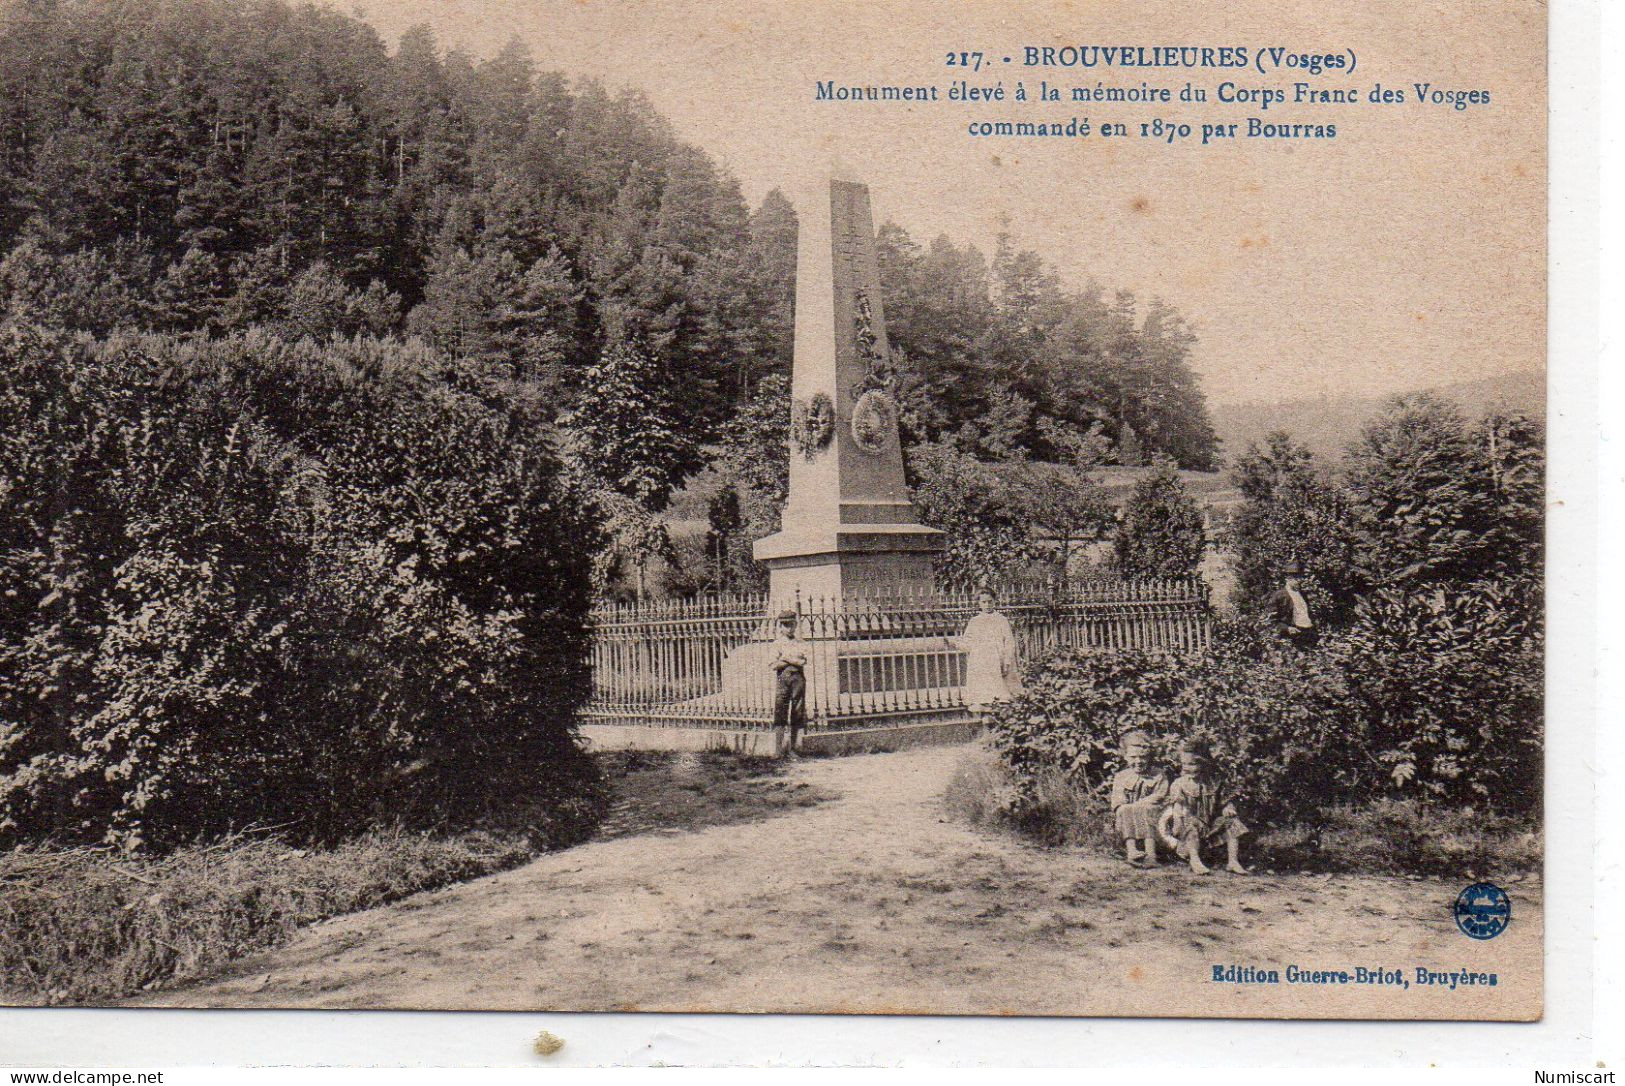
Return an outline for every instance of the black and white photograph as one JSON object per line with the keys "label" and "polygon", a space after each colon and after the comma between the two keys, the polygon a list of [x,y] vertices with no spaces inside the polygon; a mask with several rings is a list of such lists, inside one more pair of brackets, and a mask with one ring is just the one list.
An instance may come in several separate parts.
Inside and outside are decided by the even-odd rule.
{"label": "black and white photograph", "polygon": [[257,1008],[1537,1021],[1545,987],[1547,280],[1546,8],[1532,3],[1030,3],[558,0],[0,0],[0,1004],[18,1007]]}

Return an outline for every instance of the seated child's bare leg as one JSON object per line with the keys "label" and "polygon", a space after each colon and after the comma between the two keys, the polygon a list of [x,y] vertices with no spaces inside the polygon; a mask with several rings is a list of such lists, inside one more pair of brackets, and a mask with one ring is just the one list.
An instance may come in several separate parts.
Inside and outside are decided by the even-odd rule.
{"label": "seated child's bare leg", "polygon": [[1249,869],[1242,865],[1239,859],[1239,852],[1240,834],[1232,833],[1226,835],[1227,868],[1230,872],[1238,874],[1250,874]]}
{"label": "seated child's bare leg", "polygon": [[1131,863],[1137,862],[1143,858],[1144,854],[1134,838],[1125,838],[1124,841],[1126,859]]}
{"label": "seated child's bare leg", "polygon": [[1145,837],[1143,841],[1144,848],[1147,861],[1151,863],[1158,862],[1157,844],[1155,832]]}
{"label": "seated child's bare leg", "polygon": [[1200,833],[1193,830],[1185,839],[1186,850],[1188,857],[1190,870],[1196,874],[1207,874],[1210,870],[1202,861],[1200,855]]}

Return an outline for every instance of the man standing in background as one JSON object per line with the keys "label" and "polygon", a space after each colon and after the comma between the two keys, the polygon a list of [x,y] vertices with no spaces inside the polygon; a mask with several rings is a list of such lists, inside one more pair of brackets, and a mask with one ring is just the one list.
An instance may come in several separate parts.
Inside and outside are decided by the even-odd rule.
{"label": "man standing in background", "polygon": [[1300,578],[1303,571],[1300,561],[1292,560],[1283,569],[1283,587],[1271,595],[1269,603],[1273,627],[1281,640],[1300,649],[1312,648],[1318,639],[1318,631],[1301,590]]}

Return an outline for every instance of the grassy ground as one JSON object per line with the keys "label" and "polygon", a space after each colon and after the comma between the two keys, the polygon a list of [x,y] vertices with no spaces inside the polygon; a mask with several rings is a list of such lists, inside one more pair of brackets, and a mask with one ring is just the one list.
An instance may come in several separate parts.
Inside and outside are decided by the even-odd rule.
{"label": "grassy ground", "polygon": [[298,929],[319,920],[403,898],[416,892],[509,868],[532,858],[537,852],[525,835],[502,837],[480,832],[445,836],[370,833],[332,849],[306,851],[274,838],[239,837],[205,848],[183,850],[161,860],[126,858],[105,850],[17,851],[0,857],[0,1001],[19,1004],[96,1003],[196,976],[243,954],[283,942]]}
{"label": "grassy ground", "polygon": [[[243,955],[280,945],[308,925],[514,867],[547,850],[534,833],[401,834],[371,833],[330,849],[300,849],[269,835],[239,837],[157,859],[131,859],[103,849],[21,850],[0,856],[0,1002],[27,1004],[93,1004],[206,976]],[[723,755],[608,753],[598,759],[611,788],[612,804],[597,833],[607,839],[749,821],[815,805],[830,795],[810,784],[785,780],[776,761]]]}
{"label": "grassy ground", "polygon": [[614,839],[648,833],[675,833],[719,825],[748,822],[815,805],[833,797],[828,790],[785,777],[785,763],[773,758],[743,757],[722,753],[629,752],[607,752],[597,756],[612,790],[610,813],[596,836],[600,839]]}

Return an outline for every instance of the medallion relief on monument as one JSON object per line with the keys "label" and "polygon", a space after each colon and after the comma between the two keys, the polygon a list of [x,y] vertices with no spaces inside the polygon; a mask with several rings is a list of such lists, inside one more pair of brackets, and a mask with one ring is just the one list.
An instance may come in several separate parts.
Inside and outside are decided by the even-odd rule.
{"label": "medallion relief on monument", "polygon": [[880,389],[870,389],[859,396],[852,410],[851,429],[854,442],[862,451],[874,454],[883,453],[887,449],[896,421],[895,408],[888,394]]}
{"label": "medallion relief on monument", "polygon": [[808,400],[797,398],[792,402],[791,437],[794,447],[808,460],[813,459],[818,452],[828,446],[833,435],[835,422],[835,407],[830,397],[825,392],[817,392]]}

